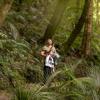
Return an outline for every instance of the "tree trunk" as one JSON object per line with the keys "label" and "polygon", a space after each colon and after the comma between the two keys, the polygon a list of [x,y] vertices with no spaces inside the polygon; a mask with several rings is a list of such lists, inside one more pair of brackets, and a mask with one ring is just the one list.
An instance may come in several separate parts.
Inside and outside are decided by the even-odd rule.
{"label": "tree trunk", "polygon": [[67,41],[63,44],[64,46],[65,53],[67,53],[69,50],[71,46],[77,37],[80,33],[82,29],[86,19],[86,16],[89,3],[89,0],[85,0],[85,2],[84,6],[83,11],[76,25],[75,26],[75,27]]}
{"label": "tree trunk", "polygon": [[91,53],[91,40],[92,26],[92,22],[93,8],[93,0],[89,0],[89,3],[87,13],[85,24],[84,31],[83,39],[82,44],[82,53],[84,57],[89,57]]}
{"label": "tree trunk", "polygon": [[96,16],[97,28],[99,25],[99,3],[100,1],[98,0],[97,0],[96,5]]}
{"label": "tree trunk", "polygon": [[59,25],[59,24],[61,20],[61,18],[63,14],[66,7],[66,3],[69,1],[66,0],[58,0],[58,3],[57,3],[55,11],[53,17],[51,19],[49,24],[48,25],[44,35],[42,39],[42,43],[43,42],[49,38],[52,38],[54,35],[58,25]]}
{"label": "tree trunk", "polygon": [[8,12],[10,9],[13,2],[13,0],[4,0],[4,2],[2,6],[0,8],[0,28],[3,23],[5,19],[7,14],[8,14]]}

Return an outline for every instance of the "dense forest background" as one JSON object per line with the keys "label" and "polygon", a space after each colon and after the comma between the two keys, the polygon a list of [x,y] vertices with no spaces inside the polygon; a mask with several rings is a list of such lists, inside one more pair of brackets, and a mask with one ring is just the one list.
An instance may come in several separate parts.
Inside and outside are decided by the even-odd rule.
{"label": "dense forest background", "polygon": [[[100,100],[100,27],[99,29],[100,23],[100,0],[0,0],[0,100]],[[56,68],[56,72],[50,77],[45,85],[43,85],[43,59],[40,54],[41,47],[45,44],[44,43],[48,38],[52,38],[54,42],[58,52],[61,56],[59,60]]]}

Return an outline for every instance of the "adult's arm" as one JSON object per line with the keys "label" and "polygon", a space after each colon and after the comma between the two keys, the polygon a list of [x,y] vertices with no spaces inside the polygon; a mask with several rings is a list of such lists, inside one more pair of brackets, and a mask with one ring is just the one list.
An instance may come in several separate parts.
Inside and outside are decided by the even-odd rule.
{"label": "adult's arm", "polygon": [[45,51],[43,50],[40,52],[41,56],[46,57]]}

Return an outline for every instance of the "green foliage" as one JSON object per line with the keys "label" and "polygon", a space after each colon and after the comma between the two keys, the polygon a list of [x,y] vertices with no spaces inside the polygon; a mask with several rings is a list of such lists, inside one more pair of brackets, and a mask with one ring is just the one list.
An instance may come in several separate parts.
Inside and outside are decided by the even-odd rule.
{"label": "green foliage", "polygon": [[17,88],[15,92],[16,94],[15,99],[13,100],[31,100],[31,93],[28,93],[30,92],[23,90],[25,89],[19,88],[18,89]]}
{"label": "green foliage", "polygon": [[[59,26],[56,30],[54,38],[53,37],[54,41],[58,46],[58,50],[61,55],[61,57],[59,63],[57,67],[57,72],[54,73],[49,79],[46,84],[42,86],[43,76],[43,64],[41,60],[42,59],[39,55],[39,50],[42,46],[37,43],[38,39],[42,36],[45,31],[50,20],[54,13],[55,5],[56,7],[57,0],[14,0],[14,2],[10,12],[9,13],[5,21],[5,22],[0,29],[0,90],[6,89],[10,89],[10,91],[14,92],[14,99],[17,100],[99,100],[100,98],[100,71],[99,73],[100,67],[100,41],[99,37],[100,33],[99,25],[97,25],[96,12],[97,8],[94,0],[94,7],[93,26],[92,47],[91,58],[84,60],[82,57],[80,60],[80,55],[77,55],[81,52],[79,52],[83,34],[83,29],[81,33],[81,34],[77,39],[73,45],[72,48],[67,57],[66,56],[62,47],[62,45],[68,38],[75,26],[75,25],[79,18],[82,11],[83,5],[84,0],[80,0],[80,5],[76,5],[77,1],[78,0],[68,0],[70,1],[66,3],[66,9]],[[0,6],[1,6],[4,0],[0,0]],[[21,3],[19,2],[22,1]]]}
{"label": "green foliage", "polygon": [[[68,69],[64,68],[66,69],[57,72],[53,75],[52,75],[44,86],[39,86],[39,84],[35,85],[37,84],[32,85],[30,89],[26,88],[28,87],[22,87],[24,88],[19,87],[19,88],[15,90],[15,96],[17,99],[18,100],[62,100],[60,99],[64,100],[68,99],[75,100],[81,100],[79,99],[84,100],[98,100],[98,96],[95,88],[95,85],[92,78],[88,77],[78,78],[75,77],[73,73],[70,69]],[[54,81],[59,75],[60,74],[64,74],[62,75],[66,76],[66,79],[60,82]]]}
{"label": "green foliage", "polygon": [[[32,50],[31,52],[31,45],[30,47],[29,43],[22,39],[18,40],[15,40],[7,35],[1,32],[0,35],[1,40],[0,41],[0,51],[1,49],[0,56],[0,62],[1,68],[0,72],[2,76],[1,78],[2,78],[1,82],[5,80],[9,82],[7,82],[8,85],[6,86],[12,85],[13,87],[17,85],[18,84],[23,84],[24,82],[29,80],[29,82],[40,82],[38,81],[42,80],[42,74],[40,66],[36,65],[34,67],[33,62],[35,63],[38,61],[34,60],[36,59],[35,56],[33,60],[33,58],[31,54]],[[5,89],[5,84],[4,87]]]}
{"label": "green foliage", "polygon": [[54,100],[52,99],[57,100],[56,97],[57,99],[57,94],[52,92],[41,91],[41,89],[37,89],[36,85],[34,88],[34,90],[30,90],[30,91],[26,89],[22,88],[19,88],[15,90],[15,100]]}

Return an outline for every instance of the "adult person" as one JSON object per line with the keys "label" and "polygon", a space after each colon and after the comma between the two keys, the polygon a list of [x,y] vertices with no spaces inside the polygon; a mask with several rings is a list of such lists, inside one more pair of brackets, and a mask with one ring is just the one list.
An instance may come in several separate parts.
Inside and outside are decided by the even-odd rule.
{"label": "adult person", "polygon": [[41,54],[44,58],[44,70],[43,68],[44,74],[44,84],[48,79],[50,75],[51,75],[54,70],[55,65],[54,56],[56,52],[56,50],[54,46],[54,44],[52,40],[53,39],[47,39],[47,40],[41,51]]}

